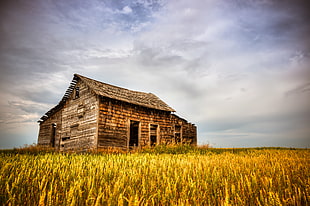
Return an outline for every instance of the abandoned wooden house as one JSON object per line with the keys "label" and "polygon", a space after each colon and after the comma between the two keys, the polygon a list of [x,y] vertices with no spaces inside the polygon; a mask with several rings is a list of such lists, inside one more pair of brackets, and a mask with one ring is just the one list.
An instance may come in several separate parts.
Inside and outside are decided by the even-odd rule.
{"label": "abandoned wooden house", "polygon": [[150,146],[163,143],[174,143],[187,142],[194,145],[197,143],[196,126],[173,114],[174,110],[152,93],[147,93],[129,90],[97,81],[77,74],[75,74],[71,83],[65,94],[61,100],[55,107],[51,109],[39,120],[40,126],[38,138],[38,145],[46,146],[50,146],[62,151],[71,150],[85,150],[112,147],[126,148]]}

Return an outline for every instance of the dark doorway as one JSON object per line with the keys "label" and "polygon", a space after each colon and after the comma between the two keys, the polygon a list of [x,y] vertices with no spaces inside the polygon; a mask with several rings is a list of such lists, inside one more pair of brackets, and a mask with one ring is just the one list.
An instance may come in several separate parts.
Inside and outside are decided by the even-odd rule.
{"label": "dark doorway", "polygon": [[50,142],[51,146],[51,147],[55,147],[55,143],[56,133],[56,123],[53,123],[52,125],[51,140]]}
{"label": "dark doorway", "polygon": [[136,121],[130,120],[130,131],[129,146],[138,146],[139,134],[139,121]]}
{"label": "dark doorway", "polygon": [[158,126],[158,125],[151,124],[150,127],[150,144],[151,146],[155,146],[157,143]]}

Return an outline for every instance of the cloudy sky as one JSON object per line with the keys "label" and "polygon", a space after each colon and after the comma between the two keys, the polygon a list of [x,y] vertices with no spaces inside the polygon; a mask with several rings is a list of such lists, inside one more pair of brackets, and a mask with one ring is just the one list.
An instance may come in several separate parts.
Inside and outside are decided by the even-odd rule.
{"label": "cloudy sky", "polygon": [[150,0],[28,0],[1,0],[0,8],[0,148],[10,148],[36,143],[38,132],[37,120],[47,111],[60,101],[75,73],[108,83],[135,90],[154,93],[176,110],[178,115],[198,125],[198,140],[200,144],[210,144],[215,147],[250,147],[263,146],[310,147],[310,2],[305,0]]}

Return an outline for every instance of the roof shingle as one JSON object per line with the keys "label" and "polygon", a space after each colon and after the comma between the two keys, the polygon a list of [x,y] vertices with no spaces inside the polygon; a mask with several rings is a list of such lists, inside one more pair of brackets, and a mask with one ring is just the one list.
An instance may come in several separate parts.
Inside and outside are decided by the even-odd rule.
{"label": "roof shingle", "polygon": [[101,96],[129,103],[154,109],[166,111],[175,112],[175,110],[168,106],[168,105],[155,95],[151,93],[147,93],[130,90],[123,88],[115,86],[101,82],[85,77],[81,75],[75,74],[74,76],[80,79],[92,90],[97,94]]}

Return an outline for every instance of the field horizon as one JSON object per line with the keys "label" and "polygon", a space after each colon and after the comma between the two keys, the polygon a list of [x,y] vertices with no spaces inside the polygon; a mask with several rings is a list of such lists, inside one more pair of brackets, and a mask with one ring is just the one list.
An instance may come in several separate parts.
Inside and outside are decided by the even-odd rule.
{"label": "field horizon", "polygon": [[158,151],[165,152],[177,151],[181,152],[186,153],[190,151],[205,151],[203,150],[212,151],[228,151],[257,150],[264,150],[268,149],[283,150],[310,150],[310,148],[304,147],[305,148],[299,147],[273,146],[269,146],[237,147],[215,147],[208,144],[195,145],[181,144],[166,144],[158,145],[154,146],[138,147],[134,149],[130,149],[126,150],[115,147],[109,147],[105,149],[93,150],[73,151],[75,150],[63,151],[59,151],[55,148],[43,146],[43,147],[34,143],[30,145],[26,144],[22,146],[18,147],[10,148],[0,149],[0,153],[3,152],[15,152],[19,153],[28,152],[35,152],[33,153],[39,152],[74,153],[103,153],[107,152],[108,153],[112,151],[120,151],[120,153],[133,152],[160,152]]}

